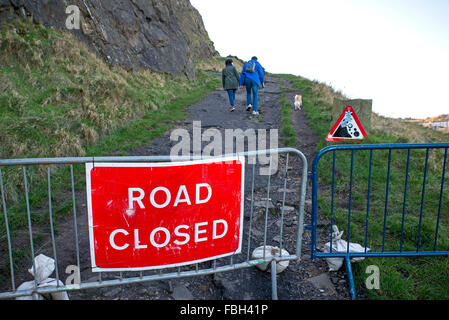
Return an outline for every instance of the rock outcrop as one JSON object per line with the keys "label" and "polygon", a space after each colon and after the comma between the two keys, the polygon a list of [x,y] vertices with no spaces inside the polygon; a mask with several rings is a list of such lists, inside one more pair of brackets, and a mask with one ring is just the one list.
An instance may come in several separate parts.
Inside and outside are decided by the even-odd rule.
{"label": "rock outcrop", "polygon": [[[170,73],[175,76],[184,75],[190,78],[195,77],[195,60],[211,57],[217,54],[216,50],[205,29],[202,18],[197,10],[190,4],[189,0],[90,0],[0,0],[0,23],[20,17],[27,17],[46,26],[74,33],[77,38],[87,44],[89,48],[93,50],[112,65],[120,66],[128,70],[135,70],[146,68],[155,71]],[[67,29],[67,21],[75,12],[66,9],[73,4],[79,9],[79,29]]]}

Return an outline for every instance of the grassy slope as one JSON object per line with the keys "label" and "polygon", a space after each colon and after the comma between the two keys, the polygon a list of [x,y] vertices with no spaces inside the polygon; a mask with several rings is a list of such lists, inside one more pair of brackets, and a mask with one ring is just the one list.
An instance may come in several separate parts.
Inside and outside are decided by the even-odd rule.
{"label": "grassy slope", "polygon": [[0,106],[2,115],[0,124],[2,129],[0,156],[4,158],[55,156],[81,156],[87,154],[87,148],[132,120],[137,119],[148,113],[158,114],[159,109],[178,96],[205,85],[211,78],[201,72],[199,77],[194,82],[183,79],[174,79],[167,75],[146,71],[130,73],[118,68],[111,69],[103,61],[92,54],[69,34],[65,34],[21,21],[5,26],[1,31],[0,63]]}
{"label": "grassy slope", "polygon": [[[22,158],[125,155],[128,151],[148,143],[174,126],[176,122],[186,117],[185,107],[196,102],[220,85],[219,80],[205,72],[203,65],[217,67],[223,63],[219,58],[201,62],[198,69],[198,76],[193,82],[183,78],[174,79],[170,75],[144,71],[131,73],[119,68],[111,68],[70,35],[19,20],[4,26],[0,31],[0,134],[0,157],[5,159]],[[22,167],[1,168],[7,201],[9,224],[13,233],[27,226],[27,221]],[[46,166],[30,167],[26,168],[30,192],[31,219],[34,227],[47,226],[49,217],[46,172]],[[70,167],[52,166],[53,214],[56,220],[71,212],[72,205],[70,193]],[[83,189],[83,166],[75,166],[76,189]],[[4,216],[0,215],[0,243],[5,242]],[[35,239],[43,238],[44,233],[36,233]],[[5,261],[1,267],[8,268],[9,262]],[[22,252],[18,252],[16,257],[27,256]],[[2,244],[2,256],[7,254]]]}
{"label": "grassy slope", "polygon": [[[366,222],[367,199],[370,153],[361,151],[354,154],[354,168],[351,210],[351,242],[365,244],[365,232],[368,231],[368,246],[374,250],[381,250],[383,243],[386,251],[399,251],[401,237],[403,237],[403,250],[416,251],[423,181],[426,151],[412,151],[410,155],[410,166],[405,212],[403,207],[407,151],[392,151],[387,216],[385,227],[385,242],[382,236],[384,228],[386,191],[388,168],[388,151],[377,151],[373,152],[369,219],[368,228]],[[390,258],[386,259],[372,258],[353,265],[357,289],[373,299],[446,299],[449,295],[448,258]],[[318,151],[330,144],[324,140],[331,127],[331,105],[334,98],[343,98],[342,94],[323,84],[300,77],[288,75],[279,75],[291,79],[296,89],[302,89],[304,96],[304,106],[309,123],[319,138]],[[448,142],[449,135],[414,124],[383,117],[373,113],[372,128],[369,139],[362,143],[403,143]],[[433,250],[439,201],[444,151],[430,151],[426,182],[425,199],[423,209],[420,243],[420,250]],[[345,233],[343,237],[346,241],[349,202],[348,201],[350,175],[351,153],[337,153],[336,161],[335,200],[333,220]],[[319,214],[331,216],[331,206],[332,154],[327,154],[321,159],[319,169],[319,183],[325,189],[319,193]],[[437,250],[449,250],[449,197],[445,191],[442,201]],[[372,264],[377,265],[380,269],[380,290],[365,290],[366,267]],[[448,178],[446,174],[444,187],[448,189]],[[402,215],[404,211],[404,232],[402,233]]]}

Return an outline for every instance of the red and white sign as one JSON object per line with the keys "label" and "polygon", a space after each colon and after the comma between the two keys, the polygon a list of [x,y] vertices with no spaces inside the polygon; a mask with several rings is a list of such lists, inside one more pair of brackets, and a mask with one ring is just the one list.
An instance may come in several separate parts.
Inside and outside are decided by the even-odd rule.
{"label": "red and white sign", "polygon": [[244,174],[245,157],[226,158],[186,162],[164,163],[102,163],[86,163],[86,178],[91,258],[93,271],[137,271],[180,266],[209,260],[240,253],[241,249],[243,228]]}
{"label": "red and white sign", "polygon": [[338,141],[336,142],[347,140],[360,140],[364,139],[368,137],[355,112],[351,106],[347,106],[342,114],[334,126],[326,137],[326,141]]}

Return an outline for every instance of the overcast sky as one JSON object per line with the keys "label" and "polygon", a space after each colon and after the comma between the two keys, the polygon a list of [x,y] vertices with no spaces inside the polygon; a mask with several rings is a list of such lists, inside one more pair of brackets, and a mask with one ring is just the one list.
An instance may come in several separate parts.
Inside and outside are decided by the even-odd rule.
{"label": "overcast sky", "polygon": [[197,8],[202,16],[207,30],[219,53],[223,56],[230,54],[247,61],[255,54],[263,66],[271,73],[289,73],[325,82],[351,98],[373,99],[373,111],[387,117],[413,117],[420,118],[449,113],[449,0],[248,0],[191,0],[192,5]]}

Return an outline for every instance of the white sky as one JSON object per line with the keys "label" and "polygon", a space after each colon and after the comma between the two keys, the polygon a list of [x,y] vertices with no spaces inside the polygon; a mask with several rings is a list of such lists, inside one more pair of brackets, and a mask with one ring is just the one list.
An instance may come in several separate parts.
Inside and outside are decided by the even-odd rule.
{"label": "white sky", "polygon": [[246,61],[256,54],[263,66],[271,73],[289,73],[325,82],[351,98],[373,99],[373,111],[387,117],[412,117],[421,118],[449,113],[449,0],[255,0],[191,0],[192,5],[199,10],[211,39],[222,56],[232,54]]}

